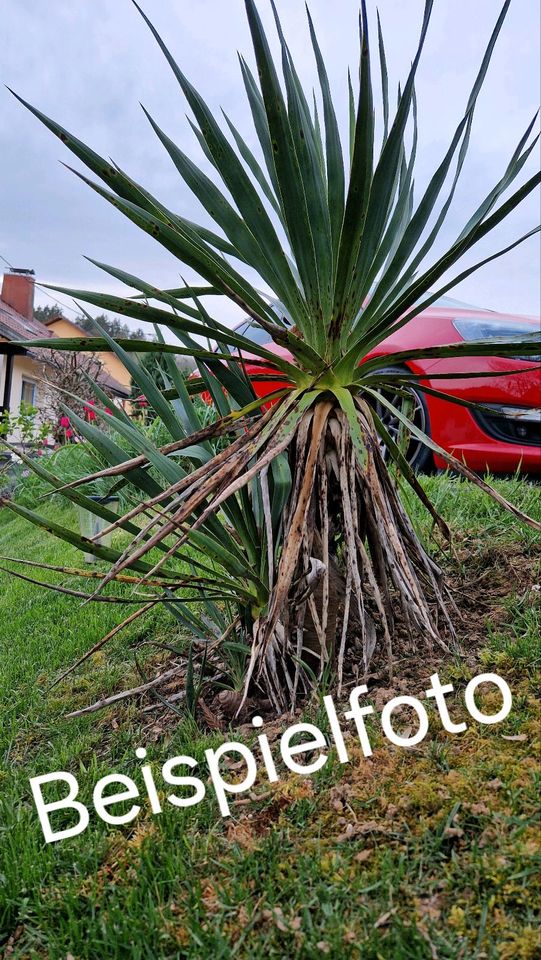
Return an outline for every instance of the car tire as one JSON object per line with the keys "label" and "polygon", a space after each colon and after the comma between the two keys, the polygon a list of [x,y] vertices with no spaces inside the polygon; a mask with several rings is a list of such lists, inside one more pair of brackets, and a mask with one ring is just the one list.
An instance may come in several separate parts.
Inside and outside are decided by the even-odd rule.
{"label": "car tire", "polygon": [[[408,461],[416,472],[431,472],[434,468],[434,462],[431,450],[413,437],[406,453]],[[414,423],[430,437],[430,422],[427,404],[423,392],[413,387],[406,387],[407,391],[412,395],[415,404],[414,413]],[[398,434],[399,421],[385,406],[375,399],[372,404],[377,413],[393,436]],[[378,375],[393,374],[405,374],[409,372],[406,367],[390,366],[378,370]],[[397,405],[401,398],[394,396],[392,390],[385,390],[385,396]]]}

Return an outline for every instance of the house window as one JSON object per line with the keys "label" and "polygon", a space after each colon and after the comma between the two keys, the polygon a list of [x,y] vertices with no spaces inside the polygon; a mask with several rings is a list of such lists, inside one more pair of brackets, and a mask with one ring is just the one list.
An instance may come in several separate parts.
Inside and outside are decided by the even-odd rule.
{"label": "house window", "polygon": [[22,379],[21,402],[25,404],[35,406],[36,396],[37,394],[36,383],[30,380]]}

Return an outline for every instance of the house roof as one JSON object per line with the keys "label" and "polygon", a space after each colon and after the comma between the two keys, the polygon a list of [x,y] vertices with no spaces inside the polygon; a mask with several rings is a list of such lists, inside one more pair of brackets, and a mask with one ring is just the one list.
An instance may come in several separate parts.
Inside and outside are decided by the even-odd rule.
{"label": "house roof", "polygon": [[130,397],[130,390],[111,375],[105,371],[102,371],[99,385],[103,388],[108,388],[116,394],[125,398]]}
{"label": "house roof", "polygon": [[[48,325],[34,318],[29,319],[20,314],[4,301],[0,299],[0,338],[9,341],[28,341],[36,339],[57,339],[56,334],[50,329]],[[104,370],[99,382],[101,386],[122,397],[129,397],[129,389]],[[28,355],[42,362],[47,362],[47,356],[44,348],[35,348],[27,351]],[[71,321],[69,321],[81,335],[87,336],[83,330]],[[59,318],[51,318],[50,323]]]}
{"label": "house roof", "polygon": [[9,341],[14,341],[53,338],[54,334],[47,326],[38,320],[34,319],[28,319],[20,314],[4,301],[0,299],[0,336]]}
{"label": "house roof", "polygon": [[65,323],[69,323],[74,329],[76,331],[82,335],[80,336],[88,337],[94,334],[90,334],[72,320],[62,314],[57,314],[59,315],[50,317],[43,322],[45,326],[49,327],[56,322],[61,321]]}

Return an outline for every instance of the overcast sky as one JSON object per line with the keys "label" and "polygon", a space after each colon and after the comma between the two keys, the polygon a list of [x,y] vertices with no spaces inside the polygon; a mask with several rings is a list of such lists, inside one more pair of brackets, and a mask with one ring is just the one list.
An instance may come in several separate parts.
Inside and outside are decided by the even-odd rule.
{"label": "overcast sky", "polygon": [[[111,157],[169,206],[192,219],[208,222],[151,131],[139,105],[140,100],[170,136],[199,161],[201,155],[188,124],[182,94],[155,43],[130,0],[2,0],[1,79],[102,154]],[[58,161],[73,162],[71,154],[3,89],[0,93],[0,253],[15,266],[35,268],[38,280],[66,285],[121,292],[120,287],[81,258],[85,254],[117,266],[161,286],[176,286],[182,268],[171,256],[74,177]],[[540,18],[538,0],[513,0],[476,113],[469,159],[442,242],[452,242],[478,204],[501,175],[519,139],[538,106],[540,82],[539,53]],[[420,138],[417,184],[421,187],[443,155],[465,105],[482,53],[499,11],[500,0],[435,0],[433,18],[418,79]],[[237,50],[252,55],[242,0],[141,0],[188,77],[217,113],[222,105],[253,145],[253,133],[237,60]],[[465,281],[452,295],[468,302],[510,312],[536,314],[540,311],[540,246],[536,237]],[[311,7],[343,121],[347,102],[347,66],[357,66],[357,3],[353,0],[312,0]],[[393,88],[405,74],[415,48],[422,11],[422,0],[379,0]],[[315,76],[307,34],[303,0],[276,0],[302,78],[311,86]],[[504,245],[539,222],[539,197],[532,197],[478,249],[482,255]],[[274,40],[267,0],[258,4]],[[536,150],[522,176],[534,173],[540,158]],[[234,307],[226,307],[224,316],[233,320]],[[51,302],[38,291],[37,303]],[[375,15],[375,2],[368,0],[369,11]]]}

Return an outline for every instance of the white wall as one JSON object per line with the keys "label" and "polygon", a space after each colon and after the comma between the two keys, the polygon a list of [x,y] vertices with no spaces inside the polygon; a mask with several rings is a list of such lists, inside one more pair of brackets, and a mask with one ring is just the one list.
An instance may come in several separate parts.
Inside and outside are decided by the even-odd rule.
{"label": "white wall", "polygon": [[[50,415],[45,398],[45,389],[44,384],[38,381],[43,377],[43,364],[27,356],[17,355],[13,359],[13,364],[10,407],[10,415],[16,416],[20,408],[23,380],[32,381],[35,385],[35,396],[34,405],[38,408],[43,419],[48,419]],[[21,440],[17,431],[8,437],[9,442],[17,443]],[[1,383],[3,384],[6,357],[1,357],[4,362],[1,378]]]}
{"label": "white wall", "polygon": [[3,401],[4,387],[5,376],[6,362],[7,358],[4,354],[0,354],[0,405]]}

